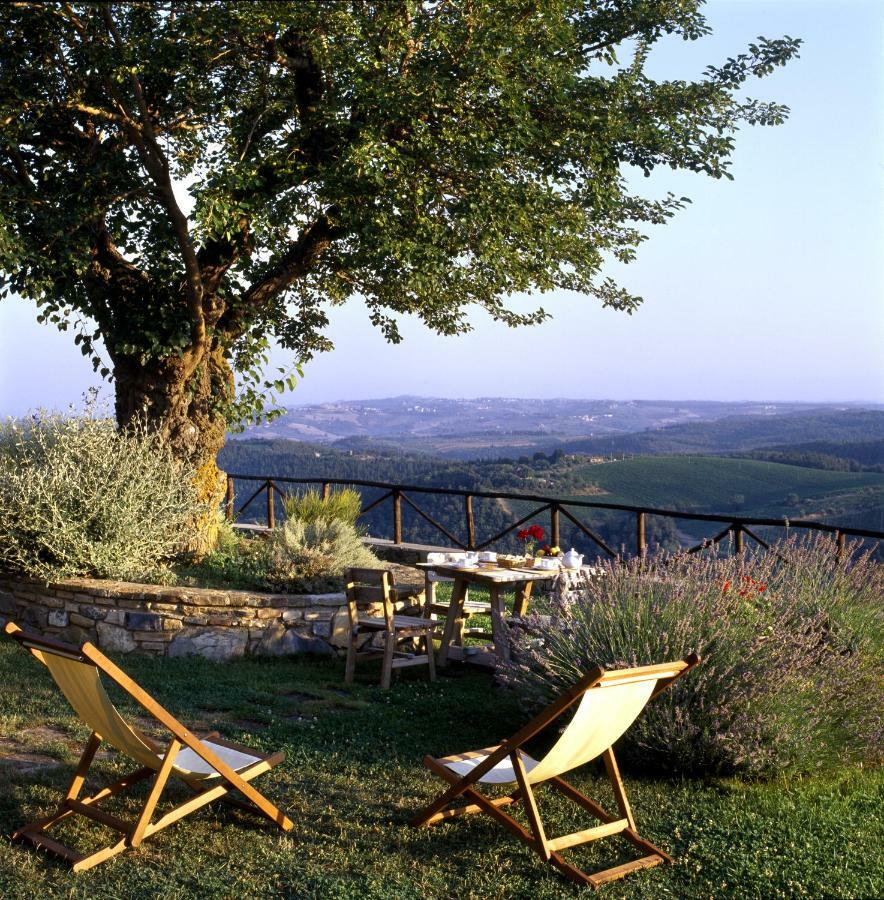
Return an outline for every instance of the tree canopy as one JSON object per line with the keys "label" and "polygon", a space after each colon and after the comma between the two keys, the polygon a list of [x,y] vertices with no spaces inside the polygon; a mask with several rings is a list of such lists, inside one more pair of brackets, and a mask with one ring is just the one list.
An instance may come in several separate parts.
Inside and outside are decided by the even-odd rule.
{"label": "tree canopy", "polygon": [[[697,81],[654,80],[645,67],[654,44],[668,34],[695,41],[709,32],[698,0],[431,0],[225,3],[136,1],[124,3],[12,2],[0,7],[4,48],[0,61],[0,268],[5,288],[36,301],[42,318],[65,328],[73,322],[83,353],[93,355],[100,336],[110,357],[121,423],[143,408],[182,448],[218,450],[226,422],[253,408],[264,388],[285,386],[257,375],[269,341],[275,339],[302,361],[329,346],[324,332],[330,310],[354,296],[364,297],[373,323],[396,342],[398,314],[414,313],[440,334],[469,330],[468,309],[477,305],[510,326],[539,322],[547,312],[516,313],[507,302],[511,294],[564,288],[594,296],[606,305],[629,312],[640,300],[602,275],[605,257],[631,261],[649,223],[665,223],[685,199],[642,197],[629,188],[629,169],[650,173],[660,165],[728,178],[728,160],[740,125],[782,123],[785,106],[737,97],[749,77],[766,75],[798,53],[797,39],[759,39],[744,52],[707,69]],[[231,367],[241,373],[239,401],[235,399]]]}

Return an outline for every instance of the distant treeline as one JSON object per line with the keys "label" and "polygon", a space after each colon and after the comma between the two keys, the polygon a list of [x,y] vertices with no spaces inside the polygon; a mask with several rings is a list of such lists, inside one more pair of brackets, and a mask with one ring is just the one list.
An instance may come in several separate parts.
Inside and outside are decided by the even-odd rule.
{"label": "distant treeline", "polygon": [[884,439],[859,442],[834,442],[818,441],[735,454],[741,457],[825,470],[855,472],[862,471],[884,473]]}
{"label": "distant treeline", "polygon": [[[556,451],[549,454],[541,452],[515,460],[504,459],[463,462],[410,453],[341,451],[285,439],[267,440],[230,440],[219,456],[219,465],[228,472],[265,476],[372,481],[473,491],[518,493],[560,497],[593,494],[593,485],[577,474],[585,460]],[[481,543],[529,513],[532,503],[475,498],[473,505],[476,534]],[[413,501],[460,539],[466,540],[464,502],[463,498],[414,493]],[[591,527],[616,551],[633,548],[635,539],[635,518],[628,514],[594,510]],[[403,535],[411,542],[448,545],[451,541],[404,502],[402,506]],[[646,525],[647,540],[652,547],[676,548],[680,541],[673,521],[650,516]],[[373,537],[392,538],[392,507],[388,500],[369,512],[359,521]],[[562,516],[560,543],[595,556],[598,546]],[[261,498],[241,514],[241,521],[265,521],[266,502]],[[516,551],[522,547],[513,533],[494,544],[497,550]],[[243,502],[254,489],[244,482],[237,485],[237,503]],[[378,489],[360,489],[366,506],[384,492]],[[538,522],[548,529],[548,514]]]}

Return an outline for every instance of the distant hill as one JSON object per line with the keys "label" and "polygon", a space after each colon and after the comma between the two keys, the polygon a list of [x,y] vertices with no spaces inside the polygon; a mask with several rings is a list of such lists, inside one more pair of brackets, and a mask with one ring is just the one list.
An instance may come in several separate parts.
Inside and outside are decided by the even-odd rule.
{"label": "distant hill", "polygon": [[[752,442],[738,447],[726,438],[727,428],[716,439],[701,426],[734,420],[734,431],[740,432],[743,422],[764,432],[764,423],[798,417],[814,417],[861,411],[853,405],[749,403],[690,401],[633,401],[508,398],[450,399],[409,397],[317,404],[291,408],[283,417],[269,424],[247,429],[242,437],[271,439],[288,438],[349,449],[392,448],[464,459],[510,457],[561,448],[574,452],[698,452],[712,447],[718,452],[761,446]],[[794,440],[844,439],[839,431],[814,433],[811,421],[805,431],[787,427],[764,439],[768,443],[785,443]],[[625,440],[629,435],[662,432],[669,443],[643,450],[653,442],[645,438],[634,444]],[[671,429],[688,428],[680,435]]]}
{"label": "distant hill", "polygon": [[700,454],[723,454],[767,448],[783,450],[805,447],[811,444],[837,446],[839,456],[846,444],[869,444],[861,451],[871,459],[884,439],[884,411],[865,409],[850,409],[837,411],[791,412],[775,416],[730,416],[713,421],[684,423],[637,433],[596,438],[565,441],[559,445],[564,452],[599,456],[628,454],[643,455]]}
{"label": "distant hill", "polygon": [[[475,460],[466,462],[392,450],[344,450],[283,440],[244,440],[228,442],[218,461],[228,471],[246,474],[378,481],[483,491],[534,494],[697,512],[764,517],[811,518],[854,527],[884,530],[884,475],[878,473],[826,471],[759,460],[681,455],[594,462],[582,455],[537,453],[519,460]],[[530,511],[530,505],[516,501],[476,500],[474,507],[479,537],[491,536]],[[626,514],[594,510],[584,517],[611,546],[632,545],[635,521]],[[710,534],[715,528],[669,520],[649,522],[649,539],[667,547]],[[413,499],[455,534],[463,535],[463,500],[418,494]],[[433,543],[448,543],[444,537],[405,504],[402,523],[410,539]],[[388,502],[374,509],[365,523],[373,536],[390,537],[390,511]],[[567,523],[563,523],[562,542],[591,552],[594,548]],[[380,496],[380,490],[364,490],[366,503]],[[237,489],[240,500],[252,491],[242,483]],[[263,517],[263,502],[253,507],[255,517]],[[500,542],[499,549],[515,547],[512,539]]]}

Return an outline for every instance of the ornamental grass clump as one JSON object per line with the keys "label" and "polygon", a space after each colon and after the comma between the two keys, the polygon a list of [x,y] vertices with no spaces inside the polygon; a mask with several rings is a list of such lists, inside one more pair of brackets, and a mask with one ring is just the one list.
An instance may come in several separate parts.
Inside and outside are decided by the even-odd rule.
{"label": "ornamental grass clump", "polygon": [[40,412],[25,421],[10,421],[0,426],[0,569],[45,581],[76,576],[129,579],[155,578],[188,544],[194,523],[207,513],[198,499],[192,469],[175,458],[160,437],[138,424],[121,433],[111,420],[94,415],[91,410],[82,416],[65,416]]}
{"label": "ornamental grass clump", "polygon": [[534,707],[547,703],[594,665],[617,668],[681,658],[696,650],[704,662],[648,707],[618,744],[618,755],[642,767],[677,773],[762,776],[784,771],[812,771],[827,765],[882,759],[881,713],[884,688],[882,677],[882,569],[867,555],[837,560],[830,540],[787,541],[772,552],[757,551],[739,558],[685,557],[659,559],[650,564],[607,565],[602,576],[589,581],[577,600],[558,602],[549,621],[538,618],[515,640],[513,662],[499,674]]}
{"label": "ornamental grass clump", "polygon": [[299,495],[289,495],[284,502],[287,520],[272,533],[270,549],[270,577],[280,581],[327,576],[339,576],[349,567],[377,567],[378,559],[363,543],[361,534],[355,523],[361,509],[361,499],[359,493],[350,489],[332,493],[325,499],[313,490]]}

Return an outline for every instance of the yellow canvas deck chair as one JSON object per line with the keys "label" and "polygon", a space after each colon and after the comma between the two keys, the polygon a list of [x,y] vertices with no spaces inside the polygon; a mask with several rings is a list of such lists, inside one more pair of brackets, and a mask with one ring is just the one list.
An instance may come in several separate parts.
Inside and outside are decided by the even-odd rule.
{"label": "yellow canvas deck chair", "polygon": [[[45,664],[73,709],[92,732],[77,766],[75,775],[56,813],[17,830],[12,838],[24,839],[67,860],[76,872],[86,870],[112,857],[215,800],[236,791],[246,799],[246,804],[227,796],[227,801],[268,818],[284,831],[292,830],[293,823],[249,783],[256,777],[283,761],[284,753],[267,755],[221,740],[214,732],[199,740],[92,644],[76,647],[21,630],[9,621],[3,630]],[[49,828],[72,815],[82,815],[122,834],[119,841],[88,855],[80,854],[47,836]],[[84,782],[96,752],[104,741],[139,764],[139,768],[90,797],[81,797]],[[171,734],[169,742],[163,746],[125,721],[111,702],[100,679],[102,674],[115,683]],[[130,823],[97,807],[98,800],[123,793],[130,786],[153,776],[153,784],[136,820]],[[196,795],[151,821],[170,774],[179,777]]]}
{"label": "yellow canvas deck chair", "polygon": [[[570,691],[548,707],[511,738],[498,746],[440,758],[425,757],[425,765],[450,785],[436,800],[419,812],[410,823],[415,826],[431,825],[465,814],[484,811],[575,882],[594,887],[622,877],[632,871],[672,861],[670,856],[638,834],[612,749],[613,743],[629,728],[646,704],[699,662],[699,657],[693,654],[682,661],[611,671],[596,668],[582,678]],[[556,838],[546,836],[535,797],[535,788],[546,783],[600,820],[602,824]],[[618,833],[646,854],[642,858],[590,875],[566,861],[559,851]],[[619,811],[619,817],[612,815],[561,778],[563,774],[602,756]],[[540,760],[534,760],[521,747],[576,704],[576,712],[551,750]],[[513,784],[515,789],[503,797],[491,799],[478,792],[477,786]],[[522,801],[531,831],[503,811],[502,807]],[[463,797],[467,805],[452,806],[452,802]]]}

